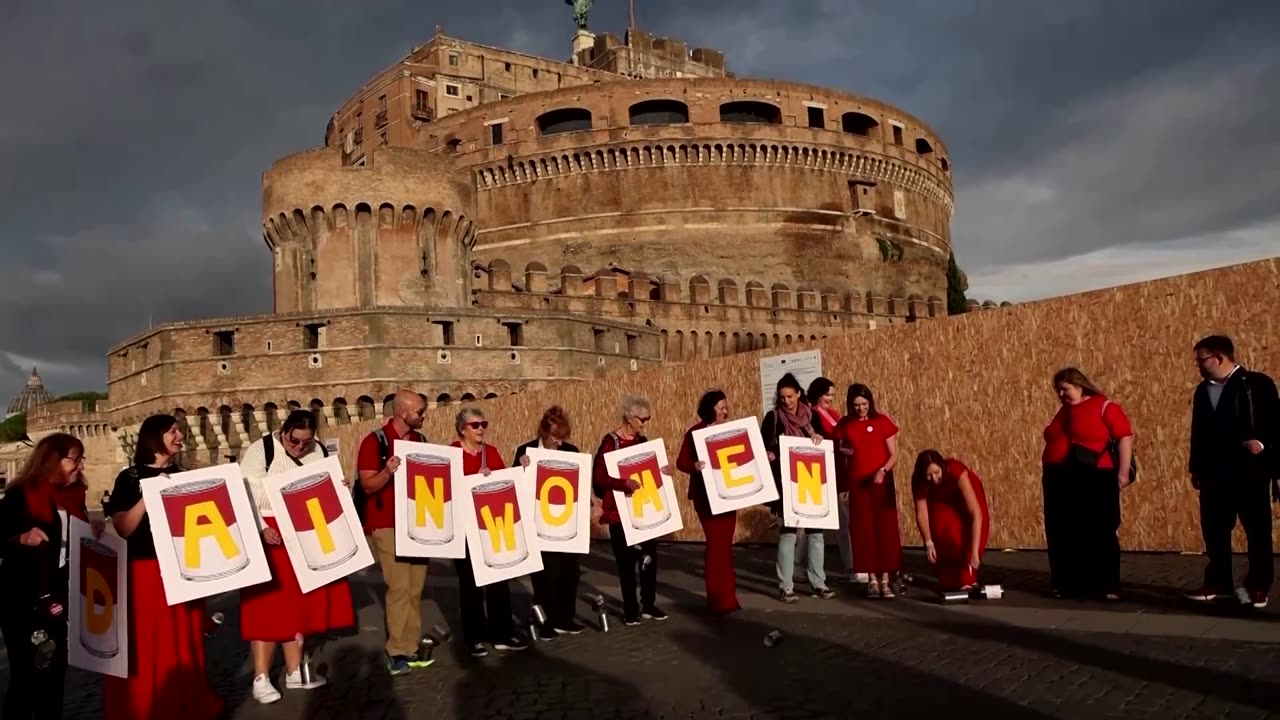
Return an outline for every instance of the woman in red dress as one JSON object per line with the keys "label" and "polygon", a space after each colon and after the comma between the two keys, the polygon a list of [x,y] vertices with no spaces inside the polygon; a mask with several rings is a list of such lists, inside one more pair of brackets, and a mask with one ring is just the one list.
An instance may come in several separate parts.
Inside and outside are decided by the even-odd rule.
{"label": "woman in red dress", "polygon": [[1120,524],[1120,492],[1133,481],[1130,472],[1134,432],[1125,411],[1076,368],[1066,368],[1056,373],[1052,383],[1061,405],[1044,431],[1045,448],[1042,454],[1045,532],[1050,568],[1051,591],[1054,597],[1096,597],[1111,601],[1120,599],[1120,546],[1117,534]]}
{"label": "woman in red dress", "polygon": [[155,415],[147,418],[139,428],[132,466],[118,474],[105,510],[119,536],[126,540],[128,556],[128,622],[130,661],[129,678],[104,677],[103,703],[105,720],[211,720],[221,715],[224,702],[213,690],[205,673],[204,631],[205,603],[203,599],[168,605],[155,551],[148,513],[141,494],[141,480],[181,472],[178,462],[183,448],[184,432],[172,415]]}
{"label": "woman in red dress", "polygon": [[990,514],[982,483],[977,475],[957,459],[945,459],[937,450],[925,450],[918,455],[912,478],[912,492],[915,503],[916,521],[925,544],[928,561],[935,566],[939,592],[969,590],[977,585],[977,573],[990,531]]}
{"label": "woman in red dress", "polygon": [[282,644],[285,666],[284,685],[286,689],[308,690],[322,687],[327,681],[317,674],[305,683],[300,669],[303,653],[300,638],[354,625],[354,611],[350,587],[346,579],[338,580],[304,594],[300,587],[266,494],[266,478],[323,460],[327,455],[323,445],[316,441],[317,418],[310,410],[295,410],[289,414],[279,432],[267,435],[250,445],[239,463],[262,522],[261,527],[267,558],[271,566],[273,580],[241,589],[241,634],[250,644],[255,673],[250,694],[261,705],[281,700],[281,694],[268,677],[276,643]]}
{"label": "woman in red dress", "polygon": [[844,464],[845,484],[849,493],[850,515],[850,530],[854,572],[868,574],[867,597],[894,598],[891,576],[902,570],[902,552],[893,471],[897,456],[897,427],[888,416],[877,411],[872,391],[863,384],[854,384],[847,391],[848,415],[840,421],[835,434],[842,453],[847,458]]}
{"label": "woman in red dress", "polygon": [[714,615],[727,615],[741,609],[736,593],[736,577],[733,564],[733,546],[736,527],[736,510],[713,516],[707,498],[706,481],[702,474],[707,464],[697,458],[692,435],[693,431],[726,422],[729,412],[726,394],[719,390],[713,390],[704,394],[699,402],[697,412],[700,421],[686,432],[681,444],[676,465],[679,470],[688,474],[690,478],[687,497],[693,502],[704,531],[704,573],[708,611]]}

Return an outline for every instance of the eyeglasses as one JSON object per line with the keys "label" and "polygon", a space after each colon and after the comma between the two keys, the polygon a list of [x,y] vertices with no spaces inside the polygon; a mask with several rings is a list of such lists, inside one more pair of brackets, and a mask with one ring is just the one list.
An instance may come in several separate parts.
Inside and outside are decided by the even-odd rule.
{"label": "eyeglasses", "polygon": [[283,438],[287,443],[293,446],[305,448],[312,446],[315,442],[314,438],[304,440],[300,440],[290,435]]}
{"label": "eyeglasses", "polygon": [[67,459],[72,460],[75,465],[80,466],[85,463],[85,459],[82,455],[82,457],[66,457],[62,459]]}
{"label": "eyeglasses", "polygon": [[642,424],[647,424],[651,420],[651,416],[634,416],[634,419],[638,420]]}
{"label": "eyeglasses", "polygon": [[486,429],[489,425],[488,421],[472,421],[465,423],[466,427],[470,427],[472,429]]}

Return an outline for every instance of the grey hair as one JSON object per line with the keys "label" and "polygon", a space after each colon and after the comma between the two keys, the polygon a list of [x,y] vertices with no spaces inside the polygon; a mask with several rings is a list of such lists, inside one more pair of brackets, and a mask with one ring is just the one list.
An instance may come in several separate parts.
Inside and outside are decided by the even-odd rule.
{"label": "grey hair", "polygon": [[459,411],[455,418],[455,429],[458,434],[461,434],[462,429],[467,422],[472,418],[486,419],[483,413],[480,409],[473,407],[466,407]]}
{"label": "grey hair", "polygon": [[621,407],[621,417],[623,420],[636,415],[636,411],[640,410],[651,411],[651,407],[650,402],[646,398],[639,396],[627,396],[622,400]]}

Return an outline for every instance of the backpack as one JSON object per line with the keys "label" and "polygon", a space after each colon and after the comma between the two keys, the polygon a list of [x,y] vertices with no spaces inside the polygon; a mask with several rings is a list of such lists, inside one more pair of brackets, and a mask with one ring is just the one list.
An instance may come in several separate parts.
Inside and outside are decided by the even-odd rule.
{"label": "backpack", "polygon": [[[274,460],[274,436],[273,434],[263,438],[264,446],[265,472],[266,470],[268,473]],[[322,442],[317,442],[325,458],[329,456],[328,450]]]}
{"label": "backpack", "polygon": [[[1256,422],[1254,410],[1254,402],[1249,382],[1250,372],[1246,370],[1241,374],[1241,385],[1243,390],[1244,400],[1247,406],[1247,412],[1248,426],[1251,431],[1256,430]],[[1276,469],[1269,469],[1267,474],[1272,475],[1270,479],[1272,497],[1273,501],[1280,502],[1280,472],[1276,472]]]}
{"label": "backpack", "polygon": [[[376,438],[379,447],[380,469],[385,467],[392,454],[389,440],[383,428],[379,427],[370,433]],[[365,521],[366,512],[365,507],[368,495],[364,490],[362,484],[358,481],[354,483],[353,501],[357,511],[357,515],[363,525]],[[383,499],[380,493],[374,500],[378,510],[383,510]],[[417,431],[409,431],[419,437],[421,441],[426,439]]]}

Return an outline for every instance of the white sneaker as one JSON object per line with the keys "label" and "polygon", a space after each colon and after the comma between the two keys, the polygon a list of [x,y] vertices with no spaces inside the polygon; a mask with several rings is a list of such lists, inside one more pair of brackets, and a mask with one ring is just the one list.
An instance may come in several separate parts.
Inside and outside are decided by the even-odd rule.
{"label": "white sneaker", "polygon": [[280,693],[271,683],[267,675],[259,675],[254,678],[252,686],[252,696],[254,700],[261,704],[270,704],[279,701],[282,697]]}
{"label": "white sneaker", "polygon": [[317,674],[313,674],[310,683],[304,683],[302,677],[300,668],[292,672],[285,675],[285,687],[292,690],[297,689],[309,690],[322,687],[328,682],[325,678]]}

